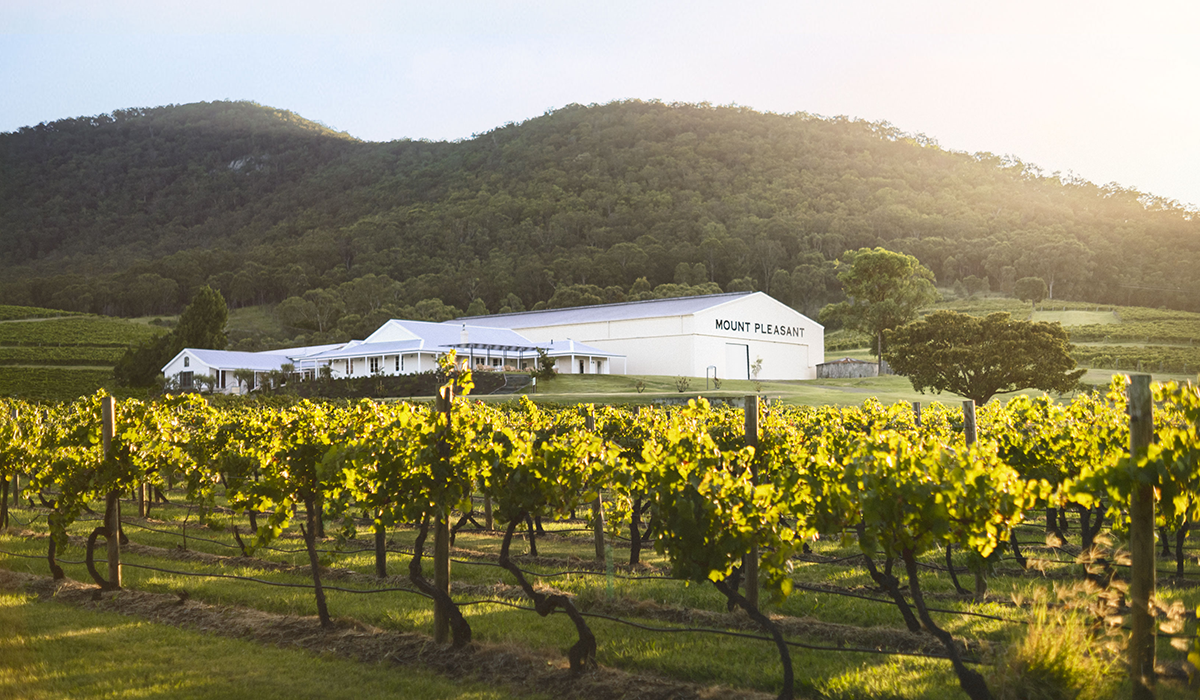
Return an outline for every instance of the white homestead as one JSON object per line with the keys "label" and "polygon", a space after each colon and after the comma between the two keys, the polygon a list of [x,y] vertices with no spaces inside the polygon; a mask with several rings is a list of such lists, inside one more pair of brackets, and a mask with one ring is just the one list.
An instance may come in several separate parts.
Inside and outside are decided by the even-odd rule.
{"label": "white homestead", "polygon": [[[603,350],[568,339],[551,342],[535,342],[510,329],[401,320],[390,320],[364,340],[338,344],[255,352],[239,352],[186,348],[161,369],[171,387],[188,390],[210,382],[212,391],[237,394],[251,390],[262,383],[264,376],[291,366],[290,371],[305,379],[313,379],[326,369],[334,379],[418,373],[437,369],[437,358],[454,349],[460,359],[469,361],[473,368],[496,370],[523,370],[536,367],[539,349],[556,360],[558,371],[569,373],[584,367],[588,373],[624,373],[625,358],[618,353]],[[236,370],[253,370],[253,381],[240,382],[233,376]]]}
{"label": "white homestead", "polygon": [[[290,364],[299,369],[299,364],[309,353],[325,351],[339,346],[335,345],[320,346],[263,352],[244,352],[186,348],[182,350],[162,368],[162,373],[172,387],[185,390],[196,388],[203,382],[211,382],[212,390],[222,393],[243,393],[253,389],[261,383],[264,375],[282,370],[285,365]],[[253,379],[248,381],[248,386],[234,378],[234,371],[247,370],[254,372]]]}
{"label": "white homestead", "polygon": [[437,358],[454,349],[461,360],[469,360],[471,367],[501,370],[506,367],[518,370],[536,367],[539,347],[561,364],[583,361],[592,366],[609,367],[614,360],[623,367],[623,357],[578,343],[537,343],[510,329],[466,325],[460,322],[446,324],[416,321],[390,320],[363,341],[353,341],[330,351],[307,356],[306,362],[329,366],[333,378],[372,376],[378,374],[407,374],[437,369]]}
{"label": "white homestead", "polygon": [[[631,374],[701,377],[714,373],[721,379],[749,379],[756,360],[762,360],[758,378],[767,380],[816,379],[816,366],[824,361],[824,327],[762,292],[742,292],[600,305],[464,318],[446,323],[509,329],[540,343],[569,339],[627,357],[625,372]],[[559,371],[580,372],[578,361],[569,371],[559,363]],[[593,373],[586,364],[583,373]]]}

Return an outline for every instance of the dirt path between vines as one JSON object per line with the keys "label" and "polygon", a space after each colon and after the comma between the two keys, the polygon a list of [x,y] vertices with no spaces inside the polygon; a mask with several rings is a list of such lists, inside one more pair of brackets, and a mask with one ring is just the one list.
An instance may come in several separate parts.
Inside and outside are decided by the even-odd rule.
{"label": "dirt path between vines", "polygon": [[[768,613],[785,634],[806,639],[811,642],[892,651],[921,653],[940,656],[945,653],[937,640],[930,635],[887,626],[864,627]],[[562,591],[539,581],[533,587],[544,593],[562,593],[573,599],[582,612],[659,621],[690,626],[727,629],[763,634],[761,627],[742,611],[721,612],[657,603],[653,601],[624,599],[604,600],[579,600],[571,593]],[[122,552],[227,567],[242,567],[272,572],[284,572],[311,577],[311,566],[296,566],[249,557],[219,555],[189,550],[160,548],[132,543],[122,546]],[[452,581],[451,592],[456,598],[493,598],[520,604],[530,603],[519,586],[500,582],[488,585],[468,584]],[[390,586],[405,587],[412,585],[406,575],[393,575],[383,578],[348,569],[322,567],[322,580],[328,585],[338,582],[352,583],[368,587]],[[520,562],[556,565],[578,565],[584,562],[525,557]],[[19,529],[15,535],[45,539],[45,534]],[[81,550],[85,548],[86,538],[70,536],[71,544]],[[488,558],[487,554],[455,549],[453,554]],[[836,593],[850,590],[830,585],[829,592]]]}
{"label": "dirt path between vines", "polygon": [[322,630],[316,617],[273,614],[250,608],[209,604],[176,596],[128,589],[98,594],[96,586],[68,579],[57,582],[48,577],[0,569],[0,589],[31,592],[40,598],[100,611],[109,611],[200,632],[290,648],[300,647],[314,653],[327,653],[367,663],[387,662],[402,666],[421,666],[446,676],[505,686],[515,694],[538,693],[570,700],[707,700],[726,697],[732,700],[767,700],[771,695],[722,687],[707,687],[602,667],[572,678],[566,661],[524,650],[477,643],[461,651],[438,645],[427,635],[389,631],[352,620],[338,619],[331,630]]}

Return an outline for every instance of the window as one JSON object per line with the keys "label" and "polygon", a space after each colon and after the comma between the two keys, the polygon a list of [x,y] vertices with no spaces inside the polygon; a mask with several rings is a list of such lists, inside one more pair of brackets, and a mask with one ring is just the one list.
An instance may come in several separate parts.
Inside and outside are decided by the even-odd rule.
{"label": "window", "polygon": [[375,374],[381,372],[382,364],[382,358],[376,357],[371,357],[369,360],[370,373]]}
{"label": "window", "polygon": [[184,359],[183,366],[186,367],[190,367],[190,357],[185,356]]}
{"label": "window", "polygon": [[395,359],[395,372],[401,372],[401,356],[397,355]]}

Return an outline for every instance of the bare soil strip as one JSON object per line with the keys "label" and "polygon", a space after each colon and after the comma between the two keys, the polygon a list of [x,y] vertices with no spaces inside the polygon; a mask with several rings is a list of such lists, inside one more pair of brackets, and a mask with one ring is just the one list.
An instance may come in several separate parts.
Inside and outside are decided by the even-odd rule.
{"label": "bare soil strip", "polygon": [[562,659],[518,649],[477,643],[462,651],[439,645],[426,635],[384,630],[352,620],[336,619],[334,630],[322,630],[316,617],[280,615],[249,608],[208,604],[174,595],[131,590],[99,593],[95,586],[67,579],[62,581],[26,573],[0,570],[0,589],[26,591],[45,599],[97,610],[115,612],[186,629],[289,648],[301,648],[314,653],[332,654],[366,663],[389,663],[405,666],[421,666],[452,678],[461,678],[505,686],[515,693],[542,693],[556,698],[608,700],[707,700],[726,697],[732,700],[767,700],[771,695],[722,687],[707,687],[602,667],[573,678]]}

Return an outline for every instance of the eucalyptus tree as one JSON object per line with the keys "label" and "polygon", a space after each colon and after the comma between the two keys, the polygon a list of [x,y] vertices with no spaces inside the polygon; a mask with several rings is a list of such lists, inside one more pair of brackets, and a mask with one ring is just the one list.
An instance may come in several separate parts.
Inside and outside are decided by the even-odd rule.
{"label": "eucalyptus tree", "polygon": [[885,350],[885,331],[917,319],[918,310],[939,298],[934,285],[934,274],[913,256],[878,247],[874,249],[864,248],[845,254],[841,271],[837,274],[848,300],[822,308],[819,318],[822,324],[838,324],[871,334],[875,339],[875,351],[878,355],[881,369]]}
{"label": "eucalyptus tree", "polygon": [[947,310],[938,310],[921,319],[890,331],[886,334],[888,345],[885,357],[894,373],[908,377],[915,391],[948,391],[972,400],[980,407],[997,394],[1008,393],[1030,388],[1065,393],[1075,389],[1086,370],[1077,369],[1068,335],[1059,323],[1035,322],[1015,320],[1006,312],[994,313],[982,318]]}

